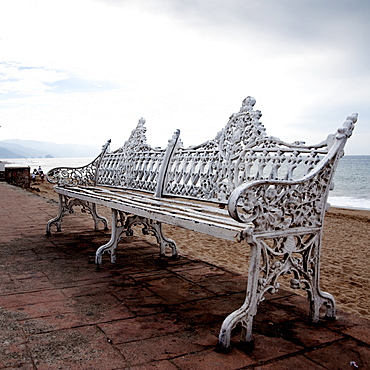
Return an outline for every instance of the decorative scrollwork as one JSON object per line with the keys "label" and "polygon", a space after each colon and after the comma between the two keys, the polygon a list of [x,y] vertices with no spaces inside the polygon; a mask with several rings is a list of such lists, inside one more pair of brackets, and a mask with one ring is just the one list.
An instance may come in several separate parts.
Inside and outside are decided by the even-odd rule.
{"label": "decorative scrollwork", "polygon": [[102,246],[98,248],[95,259],[98,266],[102,263],[102,257],[103,253],[108,252],[111,256],[111,261],[113,264],[116,260],[115,250],[122,235],[131,236],[134,234],[133,226],[138,225],[142,226],[142,233],[145,235],[150,235],[155,236],[160,247],[160,253],[161,257],[166,257],[166,248],[171,248],[172,258],[177,258],[178,254],[175,242],[171,239],[165,237],[162,230],[162,226],[160,222],[124,212],[112,209],[112,232],[110,240]]}
{"label": "decorative scrollwork", "polygon": [[321,227],[324,213],[328,207],[326,203],[329,191],[333,188],[332,180],[335,168],[340,158],[343,154],[343,148],[347,139],[352,133],[354,124],[357,119],[357,115],[348,116],[343,126],[337,133],[335,143],[331,146],[329,154],[318,163],[314,169],[297,181],[277,180],[260,180],[240,185],[231,195],[228,203],[230,215],[239,222],[252,222],[255,228],[253,232],[273,232],[286,229],[303,227],[308,228]]}
{"label": "decorative scrollwork", "polygon": [[105,154],[109,149],[109,147],[111,140],[108,140],[106,144],[103,146],[102,151],[97,158],[96,158],[90,163],[85,166],[75,168],[71,167],[62,167],[54,168],[49,171],[46,176],[48,182],[60,185],[60,186],[69,185],[78,186],[76,185],[88,186],[92,186],[96,184],[97,178],[97,171]]}
{"label": "decorative scrollwork", "polygon": [[248,96],[243,102],[239,113],[232,115],[228,123],[219,136],[219,152],[222,158],[228,161],[236,160],[242,153],[245,148],[255,146],[267,136],[263,124],[259,122],[259,120],[263,114],[258,110],[254,112],[253,108],[256,102],[255,98]]}
{"label": "decorative scrollwork", "polygon": [[138,123],[136,127],[131,133],[129,139],[125,142],[123,146],[115,151],[115,153],[125,152],[132,151],[147,151],[152,149],[150,145],[147,144],[146,133],[146,129],[145,124],[146,120],[142,117],[141,117],[138,122]]}
{"label": "decorative scrollwork", "polygon": [[252,337],[252,330],[253,318],[257,311],[258,304],[263,301],[266,292],[274,293],[278,291],[280,287],[279,278],[284,275],[291,274],[290,284],[293,289],[301,288],[307,291],[310,304],[310,317],[313,322],[318,322],[321,305],[326,305],[326,317],[335,317],[335,300],[331,294],[321,291],[319,284],[321,229],[312,233],[304,232],[293,235],[254,237],[251,241],[251,260],[246,297],[244,304],[225,319],[220,330],[218,347],[223,349],[230,346],[231,330],[239,324],[244,328],[245,340],[250,341]]}
{"label": "decorative scrollwork", "polygon": [[304,181],[293,182],[273,181],[258,181],[237,189],[235,191],[230,198],[229,203],[229,212],[232,217],[241,222],[247,223],[252,222],[255,228],[253,232],[269,232],[291,228],[304,227],[321,227],[323,214],[326,209],[326,201],[331,181],[333,163],[329,163],[323,169],[314,176]]}
{"label": "decorative scrollwork", "polygon": [[267,136],[266,131],[260,120],[262,115],[260,111],[253,109],[256,100],[251,97],[246,97],[238,114],[233,114],[226,126],[215,138],[200,145],[180,149],[173,154],[167,173],[167,181],[165,187],[165,194],[181,196],[218,203],[226,204],[232,192],[241,184],[263,179],[288,180],[298,179],[309,173],[319,162],[322,156],[328,153],[330,139],[317,144],[305,146],[303,142],[287,143],[275,137]]}
{"label": "decorative scrollwork", "polygon": [[142,117],[138,123],[136,128],[132,131],[129,139],[122,147],[112,152],[105,154],[100,163],[97,173],[97,185],[118,187],[128,189],[140,190],[154,193],[162,180],[164,179],[160,177],[160,172],[166,159],[166,153],[171,152],[175,140],[176,144],[180,145],[180,141],[178,141],[179,132],[175,132],[174,136],[169,140],[168,147],[164,149],[158,148],[153,148],[146,143],[146,134],[145,121]]}
{"label": "decorative scrollwork", "polygon": [[290,280],[292,288],[296,289],[301,288],[312,292],[314,284],[314,275],[318,272],[317,265],[317,249],[320,243],[319,237],[319,233],[301,235],[278,237],[267,239],[258,239],[258,244],[262,251],[262,260],[258,285],[259,301],[263,300],[263,295],[268,291],[274,293],[279,289],[280,285],[278,282],[279,277],[290,272],[294,277]]}
{"label": "decorative scrollwork", "polygon": [[161,257],[166,257],[166,248],[169,247],[173,258],[177,258],[178,254],[175,242],[171,239],[165,237],[163,233],[161,223],[155,220],[149,219],[135,215],[127,217],[124,229],[127,235],[133,235],[133,231],[132,226],[139,225],[143,226],[142,231],[143,235],[150,235],[156,238],[157,242],[160,246],[160,253]]}
{"label": "decorative scrollwork", "polygon": [[283,275],[288,274],[292,274],[290,281],[291,288],[296,289],[300,288],[307,291],[311,305],[310,312],[311,318],[315,323],[319,318],[319,308],[324,304],[327,309],[326,315],[332,318],[335,314],[335,303],[334,299],[330,294],[321,291],[319,284],[321,231],[312,233],[300,234],[270,238],[256,238],[256,242],[261,251],[262,258],[257,291],[257,304],[263,300],[264,295],[266,291],[274,292],[278,290],[280,286],[277,280]]}
{"label": "decorative scrollwork", "polygon": [[100,221],[104,224],[104,229],[107,230],[108,228],[108,224],[106,219],[97,213],[96,204],[83,200],[75,198],[71,198],[67,196],[59,194],[59,208],[58,215],[54,218],[48,221],[46,228],[46,235],[50,235],[51,225],[55,224],[57,228],[57,231],[61,231],[61,225],[63,218],[65,215],[74,213],[75,206],[80,207],[80,211],[83,213],[90,214],[94,220],[95,228],[96,230]]}

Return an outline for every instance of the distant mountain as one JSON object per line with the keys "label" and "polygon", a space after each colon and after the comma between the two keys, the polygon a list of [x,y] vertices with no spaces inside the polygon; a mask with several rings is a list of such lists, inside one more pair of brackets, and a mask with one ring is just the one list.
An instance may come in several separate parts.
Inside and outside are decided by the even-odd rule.
{"label": "distant mountain", "polygon": [[86,157],[94,157],[98,155],[101,149],[101,146],[76,145],[74,144],[58,144],[50,142],[45,142],[30,140],[2,140],[0,143],[0,158],[39,158],[50,157],[63,158]]}
{"label": "distant mountain", "polygon": [[1,147],[0,148],[0,158],[21,158],[24,156],[15,153],[5,148]]}

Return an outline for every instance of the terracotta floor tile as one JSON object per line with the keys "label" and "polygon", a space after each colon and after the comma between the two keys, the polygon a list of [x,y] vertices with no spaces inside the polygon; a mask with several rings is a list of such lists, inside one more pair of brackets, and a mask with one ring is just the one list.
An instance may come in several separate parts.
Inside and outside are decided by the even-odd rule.
{"label": "terracotta floor tile", "polygon": [[0,297],[0,307],[7,308],[16,307],[14,308],[22,307],[25,305],[29,305],[42,302],[59,301],[63,301],[66,297],[58,290],[46,290],[44,291],[30,292],[15,294],[11,294]]}
{"label": "terracotta floor tile", "polygon": [[194,353],[190,353],[186,355],[171,360],[179,369],[184,370],[203,370],[207,369],[218,370],[216,369],[225,370],[233,370],[240,369],[253,364],[256,362],[253,358],[242,352],[235,349],[232,349],[227,355],[220,353],[216,352],[211,349],[203,351]]}
{"label": "terracotta floor tile", "polygon": [[119,344],[142,340],[161,336],[182,330],[187,325],[177,314],[163,313],[159,313],[155,315],[141,316],[104,323],[100,323],[99,326],[114,344]]}
{"label": "terracotta floor tile", "polygon": [[76,315],[80,315],[82,320],[86,324],[99,323],[108,321],[121,320],[134,317],[135,315],[127,306],[112,295],[104,293],[87,296],[76,297],[72,298],[71,308]]}
{"label": "terracotta floor tile", "polygon": [[164,299],[170,304],[178,304],[200,299],[202,299],[214,296],[214,294],[201,287],[197,285],[187,281],[174,276],[166,278],[153,279],[145,282],[148,289]]}
{"label": "terracotta floor tile", "polygon": [[285,324],[279,326],[284,329],[280,331],[282,334],[283,338],[289,340],[298,345],[301,345],[305,347],[314,347],[328,343],[333,342],[342,338],[342,335],[329,330],[323,326],[319,324],[315,324],[308,322],[299,322],[289,322]]}
{"label": "terracotta floor tile", "polygon": [[163,360],[165,361],[157,361],[146,363],[142,365],[133,366],[129,366],[124,370],[146,370],[150,369],[161,370],[178,370],[178,368],[169,361],[167,360]]}
{"label": "terracotta floor tile", "polygon": [[153,295],[149,296],[144,296],[130,299],[126,299],[122,302],[129,308],[131,312],[138,316],[145,316],[154,314],[159,313],[163,313],[168,311],[168,305],[166,301],[160,297]]}
{"label": "terracotta floor tile", "polygon": [[[96,249],[110,239],[110,231],[95,230],[91,218],[78,212],[65,218],[61,234],[53,228],[51,236],[45,237],[45,223],[57,214],[57,204],[0,182],[0,320],[0,369],[105,369],[164,369],[239,369],[246,368],[273,369],[294,368],[331,369],[354,368],[351,362],[361,368],[370,368],[370,325],[368,321],[338,310],[338,320],[321,320],[313,326],[308,320],[309,303],[305,297],[301,297],[290,291],[281,290],[276,294],[266,294],[266,301],[260,304],[254,321],[252,342],[248,344],[241,341],[241,330],[239,326],[232,332],[231,350],[227,353],[215,352],[219,330],[226,316],[244,303],[246,277],[241,277],[202,261],[195,261],[182,257],[176,260],[158,257],[159,249],[154,239],[149,241],[143,238],[139,229],[133,237],[124,237],[117,247],[117,263],[111,265],[108,255],[104,255],[102,267],[97,271],[94,261]],[[32,208],[37,217],[29,213]]]}
{"label": "terracotta floor tile", "polygon": [[325,367],[327,369],[351,369],[355,368],[362,369],[370,369],[370,350],[369,346],[359,344],[352,340],[345,339],[334,343],[330,345],[310,352],[305,354],[306,357]]}
{"label": "terracotta floor tile", "polygon": [[26,319],[42,317],[46,316],[57,315],[67,313],[72,311],[71,305],[73,301],[65,299],[64,300],[52,301],[54,300],[40,302],[21,304],[7,309],[17,313],[22,316],[22,319]]}
{"label": "terracotta floor tile", "polygon": [[[122,353],[126,360],[132,365],[144,364],[149,362],[175,358],[179,356],[204,350],[204,346],[197,343],[191,333],[188,333],[183,331],[180,333],[172,334],[133,342],[122,345],[117,345],[118,350]],[[211,338],[214,340],[217,338]]]}
{"label": "terracotta floor tile", "polygon": [[349,335],[350,336],[369,345],[370,345],[370,334],[369,336],[370,330],[370,324],[368,321],[361,325],[359,325],[353,326],[347,329],[343,330],[343,334]]}
{"label": "terracotta floor tile", "polygon": [[198,325],[209,324],[215,322],[222,322],[226,317],[228,315],[239,308],[243,304],[244,300],[244,294],[234,294],[220,297],[217,296],[192,302],[181,304],[177,309],[186,317],[191,321],[193,325]]}
{"label": "terracotta floor tile", "polygon": [[108,341],[104,334],[97,328],[92,325],[87,327],[54,331],[48,333],[30,336],[27,346],[32,354],[37,370],[56,369],[112,369],[121,367],[127,362],[119,353]]}
{"label": "terracotta floor tile", "polygon": [[255,367],[255,370],[281,370],[296,369],[319,370],[327,369],[302,355],[297,355],[299,356],[294,356],[264,365]]}
{"label": "terracotta floor tile", "polygon": [[240,292],[246,290],[246,284],[247,280],[246,277],[241,276],[225,271],[221,270],[214,266],[206,266],[201,268],[182,271],[177,271],[177,274],[192,282],[196,283],[210,291],[216,294],[224,294]]}
{"label": "terracotta floor tile", "polygon": [[87,324],[83,317],[81,315],[70,312],[61,313],[55,314],[49,316],[45,316],[32,319],[28,319],[19,321],[22,326],[23,331],[28,334],[33,334],[48,333],[48,332],[79,327],[83,326]]}

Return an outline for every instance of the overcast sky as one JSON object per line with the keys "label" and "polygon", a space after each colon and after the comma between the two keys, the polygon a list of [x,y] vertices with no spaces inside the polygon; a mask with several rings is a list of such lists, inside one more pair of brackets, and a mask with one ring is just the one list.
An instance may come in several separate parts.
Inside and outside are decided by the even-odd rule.
{"label": "overcast sky", "polygon": [[179,129],[185,146],[197,144],[214,137],[227,122],[230,115],[238,111],[244,98],[251,94],[257,101],[255,108],[262,111],[262,120],[268,134],[290,142],[298,140],[313,143],[320,142],[342,125],[347,115],[358,111],[359,117],[354,134],[347,144],[346,154],[370,154],[370,1],[364,0],[95,0],[1,0],[0,6],[0,139],[26,139],[64,143],[77,143],[101,146],[109,138],[114,149],[122,145],[141,116],[146,119],[148,143],[154,146],[165,146],[175,129]]}

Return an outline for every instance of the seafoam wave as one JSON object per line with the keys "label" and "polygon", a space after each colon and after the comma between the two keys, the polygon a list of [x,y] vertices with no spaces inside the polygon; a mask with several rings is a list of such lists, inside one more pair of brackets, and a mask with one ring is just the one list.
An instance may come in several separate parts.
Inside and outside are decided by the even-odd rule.
{"label": "seafoam wave", "polygon": [[333,207],[346,208],[357,209],[370,210],[370,199],[357,198],[346,196],[329,196],[328,203]]}

